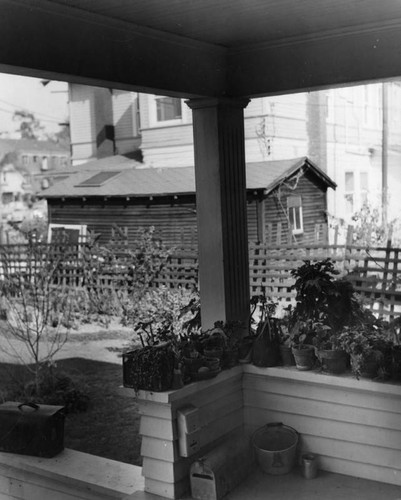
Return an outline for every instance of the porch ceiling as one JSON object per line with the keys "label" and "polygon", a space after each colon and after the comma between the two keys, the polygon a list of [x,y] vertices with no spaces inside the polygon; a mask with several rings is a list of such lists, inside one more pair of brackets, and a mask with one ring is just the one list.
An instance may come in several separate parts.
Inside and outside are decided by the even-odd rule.
{"label": "porch ceiling", "polygon": [[401,0],[318,0],[200,0],[196,1],[180,0],[47,0],[0,0],[0,32],[2,36],[0,47],[0,70],[102,85],[189,97],[194,96],[257,96],[401,76]]}

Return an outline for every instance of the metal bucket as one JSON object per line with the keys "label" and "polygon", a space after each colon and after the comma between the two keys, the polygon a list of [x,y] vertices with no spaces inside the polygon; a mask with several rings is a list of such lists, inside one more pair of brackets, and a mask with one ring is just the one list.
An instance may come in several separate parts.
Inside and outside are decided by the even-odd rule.
{"label": "metal bucket", "polygon": [[298,442],[298,433],[291,427],[278,423],[269,423],[256,431],[252,437],[252,442],[259,465],[264,472],[269,474],[276,475],[286,474],[291,471],[295,463],[296,454],[296,450]]}

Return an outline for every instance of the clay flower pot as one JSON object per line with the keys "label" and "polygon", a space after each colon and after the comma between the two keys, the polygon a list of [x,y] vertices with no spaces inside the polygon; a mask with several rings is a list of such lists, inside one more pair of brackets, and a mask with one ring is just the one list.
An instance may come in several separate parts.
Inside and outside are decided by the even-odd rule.
{"label": "clay flower pot", "polygon": [[292,347],[292,352],[294,356],[297,370],[304,371],[310,370],[314,368],[316,358],[315,357],[315,350],[313,346],[307,345],[297,345]]}

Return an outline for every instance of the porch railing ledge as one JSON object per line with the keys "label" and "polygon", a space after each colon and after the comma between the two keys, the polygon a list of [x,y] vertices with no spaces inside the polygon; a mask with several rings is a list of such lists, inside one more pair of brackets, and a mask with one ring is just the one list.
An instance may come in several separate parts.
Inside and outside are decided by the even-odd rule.
{"label": "porch railing ledge", "polygon": [[[53,484],[51,490],[55,495],[54,484],[60,484],[60,491],[67,489],[83,495],[76,498],[120,499],[144,488],[144,480],[141,467],[128,464],[65,448],[60,454],[52,458],[44,458],[0,452],[0,476],[10,478],[13,483],[37,483],[36,477]],[[33,476],[32,480],[27,480],[26,476]]]}
{"label": "porch railing ledge", "polygon": [[307,383],[324,385],[351,390],[377,392],[391,396],[392,395],[399,397],[401,389],[401,382],[391,381],[379,381],[362,378],[358,380],[350,373],[335,375],[326,374],[316,370],[304,371],[297,370],[295,367],[284,367],[282,366],[263,368],[258,367],[251,364],[242,364],[228,370],[223,371],[213,379],[191,383],[180,389],[162,392],[140,391],[136,394],[134,390],[129,388],[123,387],[119,387],[119,393],[124,396],[133,397],[137,397],[137,399],[151,402],[168,404],[181,399],[192,394],[198,393],[200,389],[207,387],[212,387],[234,377],[241,377],[245,374],[250,374],[265,377],[272,377],[279,378]]}
{"label": "porch railing ledge", "polygon": [[384,394],[393,395],[399,397],[401,390],[401,382],[391,381],[379,381],[361,378],[358,380],[350,373],[335,375],[326,374],[316,370],[304,371],[297,370],[295,367],[278,367],[260,368],[250,364],[245,364],[243,367],[243,373],[248,374],[279,378],[307,383],[324,385],[351,390],[377,392]]}

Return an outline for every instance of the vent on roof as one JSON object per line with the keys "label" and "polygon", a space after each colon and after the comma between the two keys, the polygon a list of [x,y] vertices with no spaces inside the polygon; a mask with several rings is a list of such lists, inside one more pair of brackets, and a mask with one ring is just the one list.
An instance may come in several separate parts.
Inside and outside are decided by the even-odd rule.
{"label": "vent on roof", "polygon": [[113,177],[121,173],[121,171],[105,171],[96,174],[82,182],[76,185],[75,187],[99,187],[105,183],[107,181]]}

